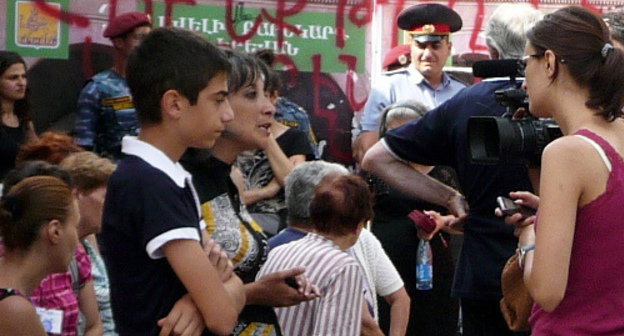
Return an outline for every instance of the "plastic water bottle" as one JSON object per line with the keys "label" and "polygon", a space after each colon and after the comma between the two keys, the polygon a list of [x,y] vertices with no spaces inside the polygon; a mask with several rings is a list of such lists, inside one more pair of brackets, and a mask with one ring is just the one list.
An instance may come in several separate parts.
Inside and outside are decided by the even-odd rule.
{"label": "plastic water bottle", "polygon": [[419,290],[431,290],[433,286],[433,273],[432,256],[432,252],[430,244],[428,240],[420,239],[417,252],[416,279],[416,288]]}

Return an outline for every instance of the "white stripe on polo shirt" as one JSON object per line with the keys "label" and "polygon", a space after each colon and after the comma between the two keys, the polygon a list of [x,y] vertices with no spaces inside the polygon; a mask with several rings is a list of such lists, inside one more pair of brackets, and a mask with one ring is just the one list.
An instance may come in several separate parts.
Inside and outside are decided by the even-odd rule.
{"label": "white stripe on polo shirt", "polygon": [[179,228],[167,231],[150,240],[146,246],[146,251],[150,258],[155,259],[163,258],[164,256],[161,250],[162,246],[171,241],[181,239],[195,240],[201,242],[200,233],[207,227],[202,217],[200,202],[193,184],[191,174],[186,171],[180,163],[172,161],[166,154],[156,147],[149,143],[143,141],[134,136],[124,136],[122,140],[122,153],[137,156],[151,166],[161,171],[166,175],[180,188],[185,188],[187,183],[192,193],[196,209],[200,220],[198,224],[200,231],[190,228]]}

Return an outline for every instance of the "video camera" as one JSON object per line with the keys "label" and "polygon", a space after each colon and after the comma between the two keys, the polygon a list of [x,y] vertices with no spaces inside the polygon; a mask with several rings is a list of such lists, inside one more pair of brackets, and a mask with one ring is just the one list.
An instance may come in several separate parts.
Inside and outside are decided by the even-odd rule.
{"label": "video camera", "polygon": [[[483,116],[470,117],[468,121],[468,142],[470,158],[473,163],[483,164],[518,163],[539,166],[543,150],[547,144],[562,135],[560,128],[553,119],[537,118],[529,113],[527,96],[520,83],[516,83],[515,79],[518,74],[517,60],[496,60],[492,61],[478,61],[473,66],[473,76],[484,78],[497,77],[509,77],[512,87],[495,91],[495,98],[498,103],[507,108],[505,113],[501,117]],[[524,117],[517,119],[512,119],[515,112],[522,107],[525,111]]]}

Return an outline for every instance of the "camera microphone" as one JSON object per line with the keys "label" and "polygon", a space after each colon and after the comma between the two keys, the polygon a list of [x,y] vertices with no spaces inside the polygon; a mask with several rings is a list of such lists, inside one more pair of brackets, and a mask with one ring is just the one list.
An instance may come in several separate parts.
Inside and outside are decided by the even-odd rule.
{"label": "camera microphone", "polygon": [[482,78],[503,77],[510,77],[514,78],[519,76],[518,69],[518,60],[514,59],[505,59],[503,60],[487,60],[475,62],[472,67],[474,76]]}

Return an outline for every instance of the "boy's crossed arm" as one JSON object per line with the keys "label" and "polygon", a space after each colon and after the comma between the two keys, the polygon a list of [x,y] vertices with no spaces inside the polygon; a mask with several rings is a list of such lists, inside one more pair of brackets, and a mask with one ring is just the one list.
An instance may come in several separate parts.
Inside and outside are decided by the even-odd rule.
{"label": "boy's crossed arm", "polygon": [[[198,332],[190,334],[200,334],[204,326],[216,334],[227,335],[231,332],[246,301],[245,293],[242,282],[232,271],[231,263],[221,255],[221,251],[216,249],[217,253],[209,253],[208,257],[196,240],[174,240],[163,246],[162,250],[177,275],[189,293],[178,301],[168,316],[158,323],[162,327],[161,335],[180,334],[188,328]],[[204,323],[198,326],[197,312],[199,313]],[[199,311],[193,310],[194,306]]]}

